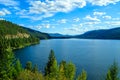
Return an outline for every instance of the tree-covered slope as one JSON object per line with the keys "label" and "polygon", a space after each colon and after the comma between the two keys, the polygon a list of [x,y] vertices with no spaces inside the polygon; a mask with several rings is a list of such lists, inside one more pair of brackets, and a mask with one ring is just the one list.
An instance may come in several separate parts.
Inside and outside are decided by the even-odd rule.
{"label": "tree-covered slope", "polygon": [[27,28],[23,27],[25,30],[26,30],[32,35],[40,39],[47,39],[51,38],[49,35],[49,34],[41,32]]}
{"label": "tree-covered slope", "polygon": [[77,38],[81,38],[94,39],[120,39],[120,28],[113,28],[113,29],[99,30],[97,30],[89,31],[81,35],[74,36]]}
{"label": "tree-covered slope", "polygon": [[31,44],[35,44],[39,42],[39,39],[45,39],[49,38],[47,34],[41,33],[37,31],[36,31],[26,28],[20,26],[11,22],[4,20],[0,20],[0,47],[9,47],[9,46],[13,48],[14,49],[19,48],[23,48],[21,47],[27,46]]}

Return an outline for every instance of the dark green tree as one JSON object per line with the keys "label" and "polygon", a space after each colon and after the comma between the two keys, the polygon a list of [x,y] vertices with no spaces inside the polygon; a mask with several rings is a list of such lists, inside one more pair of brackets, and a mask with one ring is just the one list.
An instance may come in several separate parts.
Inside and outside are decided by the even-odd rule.
{"label": "dark green tree", "polygon": [[51,77],[56,78],[58,73],[58,69],[57,62],[55,57],[54,52],[55,51],[51,50],[49,56],[47,64],[45,68],[45,76],[47,76]]}
{"label": "dark green tree", "polygon": [[22,70],[22,66],[18,58],[15,64],[15,69],[18,75]]}
{"label": "dark green tree", "polygon": [[32,71],[32,62],[28,61],[26,64],[25,69]]}
{"label": "dark green tree", "polygon": [[33,74],[34,73],[38,72],[38,66],[35,64],[32,70]]}
{"label": "dark green tree", "polygon": [[14,73],[14,63],[15,59],[14,54],[13,54],[11,49],[10,48],[6,49],[5,50],[2,46],[2,48],[0,48],[0,80],[9,80],[15,77],[13,75]]}
{"label": "dark green tree", "polygon": [[85,70],[82,70],[81,74],[78,76],[77,80],[87,80],[87,74]]}
{"label": "dark green tree", "polygon": [[114,62],[109,69],[107,73],[106,78],[105,80],[119,80],[118,73],[119,75],[119,71],[118,64],[115,62]]}

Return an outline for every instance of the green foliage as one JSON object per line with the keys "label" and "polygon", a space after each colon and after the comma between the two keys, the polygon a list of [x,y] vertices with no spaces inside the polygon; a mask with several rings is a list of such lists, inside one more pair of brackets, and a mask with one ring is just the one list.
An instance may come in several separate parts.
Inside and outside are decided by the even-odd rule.
{"label": "green foliage", "polygon": [[66,79],[67,78],[70,80],[74,80],[76,69],[75,65],[71,62],[67,64],[66,65],[65,69],[66,67],[65,72]]}
{"label": "green foliage", "polygon": [[53,50],[51,50],[49,57],[48,62],[45,68],[45,76],[50,80],[57,80],[55,79],[64,80],[74,80],[75,74],[75,65],[74,64],[70,62],[71,63],[67,63],[64,61],[61,62],[59,68],[58,67],[57,63]]}
{"label": "green foliage", "polygon": [[43,75],[41,75],[43,74],[38,72],[34,73],[28,70],[23,70],[17,78],[16,80],[45,80]]}
{"label": "green foliage", "polygon": [[2,20],[0,20],[0,48],[4,48],[8,49],[6,48],[11,47],[13,49],[24,48],[22,47],[27,46],[31,44],[35,44],[39,42],[39,39],[34,36],[36,35],[29,34],[31,33],[22,27],[16,24],[14,24],[8,21]]}
{"label": "green foliage", "polygon": [[67,80],[65,73],[66,69],[66,61],[62,61],[60,64],[59,69],[59,76],[58,74],[59,80]]}
{"label": "green foliage", "polygon": [[32,68],[32,62],[28,61],[26,64],[25,69],[30,70],[31,72]]}
{"label": "green foliage", "polygon": [[51,38],[49,35],[49,34],[37,31],[27,28],[23,28],[30,32],[30,34],[40,39],[47,39]]}
{"label": "green foliage", "polygon": [[86,71],[82,70],[81,74],[78,76],[77,80],[87,80],[87,75]]}
{"label": "green foliage", "polygon": [[[30,61],[26,63],[26,65],[25,69],[22,69],[22,65],[21,65],[19,60],[16,60],[15,62],[15,58],[13,52],[12,54],[12,50],[10,47],[6,49],[2,48],[0,48],[0,64],[1,62],[0,67],[0,80],[74,80],[75,76],[75,66],[74,64],[70,62],[71,63],[66,63],[66,61],[62,61],[59,66],[58,68],[56,57],[55,59],[55,56],[53,50],[51,50],[49,57],[48,63],[47,64],[45,68],[45,76],[41,75],[43,74],[39,72],[38,69],[37,65],[34,65],[33,69],[32,67],[32,63]],[[84,80],[86,79],[84,78],[83,77],[85,77],[84,72],[81,74],[83,79]]]}
{"label": "green foliage", "polygon": [[109,69],[106,76],[106,79],[104,80],[112,80],[111,75],[111,73]]}
{"label": "green foliage", "polygon": [[0,49],[0,80],[9,80],[15,77],[13,76],[14,74],[14,64],[13,64],[15,59],[14,56],[14,54],[13,54],[11,49],[10,48],[6,50],[7,49],[1,48]]}
{"label": "green foliage", "polygon": [[49,56],[48,62],[45,68],[45,76],[54,77],[55,78],[57,76],[58,70],[57,62],[55,57],[54,52],[52,49]]}
{"label": "green foliage", "polygon": [[17,76],[22,70],[22,66],[18,58],[15,64],[15,69],[17,73]]}
{"label": "green foliage", "polygon": [[119,70],[118,66],[116,62],[114,62],[109,69],[107,75],[106,74],[106,79],[104,80],[119,80],[118,73],[119,75]]}
{"label": "green foliage", "polygon": [[35,64],[32,70],[32,72],[36,73],[37,71],[38,73],[38,66],[36,65]]}

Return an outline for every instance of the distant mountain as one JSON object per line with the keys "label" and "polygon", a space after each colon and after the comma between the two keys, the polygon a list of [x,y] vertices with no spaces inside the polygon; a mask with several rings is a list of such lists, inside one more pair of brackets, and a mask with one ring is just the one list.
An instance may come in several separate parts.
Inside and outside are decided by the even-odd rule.
{"label": "distant mountain", "polygon": [[119,28],[107,29],[97,30],[89,31],[81,35],[74,36],[74,38],[79,38],[92,39],[120,39],[120,28],[118,27]]}
{"label": "distant mountain", "polygon": [[70,38],[72,36],[68,35],[65,35],[57,33],[49,33],[49,36],[52,38]]}
{"label": "distant mountain", "polygon": [[26,30],[32,35],[40,39],[47,39],[51,38],[49,34],[47,33],[45,33],[31,29],[30,28],[22,27]]}

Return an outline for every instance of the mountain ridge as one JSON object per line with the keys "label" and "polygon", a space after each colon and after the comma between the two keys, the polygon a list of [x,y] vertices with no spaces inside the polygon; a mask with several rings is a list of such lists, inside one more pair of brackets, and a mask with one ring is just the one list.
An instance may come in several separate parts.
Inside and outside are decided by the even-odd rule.
{"label": "mountain ridge", "polygon": [[120,39],[120,27],[116,27],[118,28],[106,29],[94,30],[86,32],[83,34],[74,36],[74,38],[79,38],[92,39]]}

